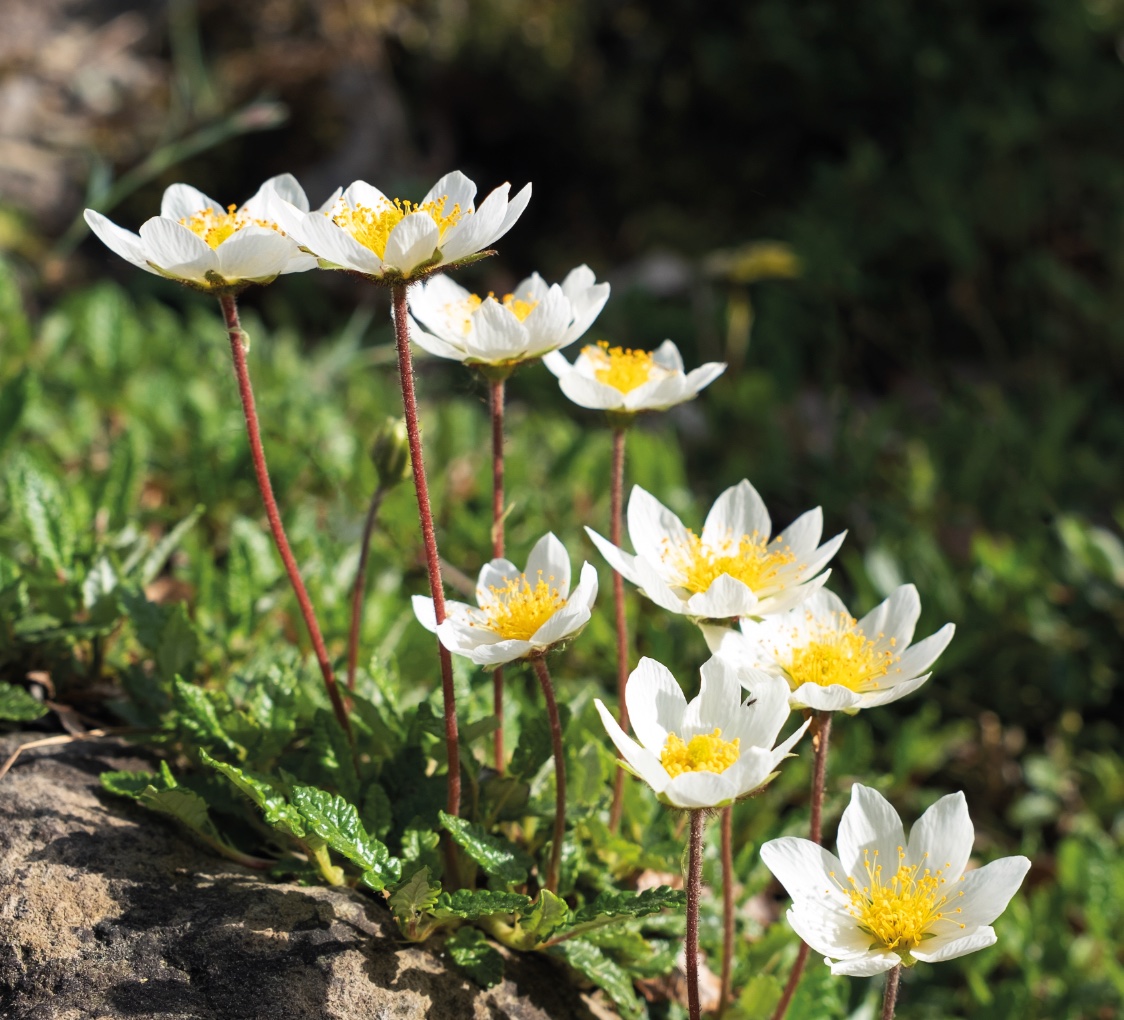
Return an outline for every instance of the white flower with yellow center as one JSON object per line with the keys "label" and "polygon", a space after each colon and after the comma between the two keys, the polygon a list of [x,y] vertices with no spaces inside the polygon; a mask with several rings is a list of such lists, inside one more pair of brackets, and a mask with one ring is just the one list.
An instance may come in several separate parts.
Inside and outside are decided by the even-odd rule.
{"label": "white flower with yellow center", "polygon": [[316,260],[301,251],[296,242],[283,231],[276,220],[279,201],[308,210],[308,200],[293,176],[286,174],[267,180],[253,197],[242,206],[223,206],[188,184],[172,184],[163,195],[160,215],[143,223],[138,235],[122,228],[92,209],[85,210],[85,218],[93,233],[113,251],[141,269],[184,283],[198,290],[217,293],[237,290],[251,283],[267,283],[282,274],[315,268]]}
{"label": "white flower with yellow center", "polygon": [[596,284],[593,272],[584,265],[572,270],[561,283],[548,286],[537,273],[520,283],[512,293],[497,299],[493,294],[483,298],[471,293],[444,275],[435,276],[410,290],[409,310],[422,329],[414,331],[411,338],[430,354],[468,364],[505,369],[573,343],[589,328],[609,297],[609,283]]}
{"label": "white flower with yellow center", "polygon": [[951,622],[920,642],[910,644],[922,606],[914,585],[902,585],[860,621],[851,615],[837,595],[825,590],[817,591],[800,605],[784,613],[755,620],[741,620],[740,631],[704,625],[703,632],[711,651],[738,663],[767,672],[786,680],[790,688],[790,707],[828,711],[842,710],[848,713],[893,702],[919,688],[932,675],[925,672],[948,645],[955,631]]}
{"label": "white flower with yellow center", "polygon": [[615,413],[628,414],[664,409],[694,398],[700,390],[716,379],[727,367],[721,363],[707,363],[685,374],[683,362],[676,345],[667,339],[653,352],[612,347],[604,341],[583,348],[573,365],[558,353],[547,354],[542,361],[557,378],[563,393],[578,406]]}
{"label": "white flower with yellow center", "polygon": [[845,535],[841,534],[821,546],[822,513],[819,508],[804,513],[779,535],[772,536],[772,522],[760,496],[746,479],[722,493],[708,514],[700,536],[685,527],[679,518],[638,485],[632,489],[627,510],[628,532],[636,554],[628,554],[587,527],[586,531],[612,568],[640,588],[647,597],[666,610],[702,619],[722,619],[780,613],[799,603],[826,582],[829,572],[820,572],[837,551]]}
{"label": "white flower with yellow center", "polygon": [[966,873],[975,835],[963,792],[942,797],[921,816],[906,839],[900,818],[891,805],[876,791],[855,783],[850,804],[842,816],[838,836],[838,857],[808,840],[788,836],[768,842],[761,847],[761,858],[794,900],[787,917],[794,930],[815,951],[823,954],[833,974],[866,977],[887,971],[898,965],[949,960],[994,944],[997,938],[991,923],[1003,912],[1031,865],[1023,855],[1003,858]]}
{"label": "white flower with yellow center", "polygon": [[474,205],[476,185],[458,170],[443,176],[419,202],[389,198],[369,183],[354,181],[328,209],[310,213],[291,206],[281,209],[282,224],[304,248],[318,256],[322,268],[353,271],[378,281],[399,282],[420,278],[440,268],[449,268],[472,261],[511,228],[529,202],[532,187],[528,184],[509,203],[507,183],[493,190],[477,210]]}
{"label": "white flower with yellow center", "polygon": [[522,571],[507,559],[494,559],[480,570],[476,592],[478,607],[454,601],[446,601],[446,619],[438,626],[431,597],[413,596],[413,606],[418,622],[437,635],[443,646],[454,654],[461,655],[482,666],[495,666],[538,654],[575,635],[587,624],[598,589],[597,571],[588,562],[582,565],[578,585],[570,592],[571,567],[564,545],[550,532],[535,544]]}
{"label": "white flower with yellow center", "polygon": [[[600,699],[594,701],[606,728],[629,770],[650,785],[662,802],[684,810],[725,806],[756,791],[774,776],[776,768],[807,729],[807,720],[779,746],[772,746],[789,714],[786,685],[762,672],[742,669],[714,656],[703,665],[699,695],[688,704],[677,681],[667,668],[651,658],[642,658],[627,680],[625,696],[629,719],[638,740],[628,737]],[[743,688],[748,688],[752,695],[747,699]]]}

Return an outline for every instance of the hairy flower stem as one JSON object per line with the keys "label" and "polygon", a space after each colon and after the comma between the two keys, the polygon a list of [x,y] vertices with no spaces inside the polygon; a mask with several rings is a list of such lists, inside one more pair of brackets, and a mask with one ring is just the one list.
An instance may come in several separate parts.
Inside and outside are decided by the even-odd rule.
{"label": "hairy flower stem", "polygon": [[[427,566],[436,622],[440,625],[447,617],[435,532],[424,467],[410,347],[407,295],[408,283],[395,283],[392,288],[392,295],[398,362],[409,448]],[[451,655],[438,640],[438,647],[444,704],[445,740],[448,766],[447,773],[447,813],[459,817],[461,793],[459,742]],[[447,852],[456,860],[451,841],[446,841]],[[455,862],[449,874],[456,875]]]}
{"label": "hairy flower stem", "polygon": [[349,691],[355,690],[357,666],[359,634],[361,625],[363,599],[370,542],[379,509],[387,490],[380,480],[371,499],[366,517],[362,534],[359,560],[353,590],[348,644],[347,685]]}
{"label": "hairy flower stem", "polygon": [[[613,580],[616,621],[619,722],[625,733],[628,728],[628,717],[625,692],[629,671],[627,622],[626,618],[624,580],[621,574],[613,571]],[[610,539],[615,546],[621,546],[623,489],[626,428],[618,427],[613,430],[611,481],[611,506]],[[610,831],[618,832],[623,809],[624,769],[617,769],[614,780],[614,790],[610,813]]]}
{"label": "hairy flower stem", "polygon": [[734,892],[733,850],[732,841],[732,821],[733,805],[723,809],[721,820],[721,851],[723,894],[723,951],[721,973],[719,1005],[716,1014],[716,1020],[720,1020],[729,1001],[731,988],[735,937]]}
{"label": "hairy flower stem", "polygon": [[236,377],[244,415],[255,474],[272,535],[297,598],[301,613],[307,628],[335,716],[350,740],[353,736],[347,713],[331,666],[315,613],[284,530],[268,473],[246,356],[246,344],[240,324],[235,296],[223,293],[219,300],[229,338]]}
{"label": "hairy flower stem", "polygon": [[[815,750],[811,802],[810,840],[817,844],[821,844],[822,811],[825,784],[826,766],[832,715],[830,711],[816,711],[813,716],[812,737]],[[810,951],[808,944],[802,941],[796,960],[780,1001],[773,1014],[772,1020],[782,1020],[797,988]]]}
{"label": "hairy flower stem", "polygon": [[[505,385],[503,379],[490,381],[490,406],[492,434],[493,480],[493,517],[492,532],[493,558],[502,558],[504,554],[504,420]],[[504,696],[503,666],[499,666],[493,672],[493,706],[497,724],[494,734],[494,765],[496,772],[503,774],[505,765],[503,726]]]}
{"label": "hairy flower stem", "polygon": [[701,892],[701,877],[705,815],[704,810],[691,810],[687,884],[685,959],[687,978],[689,1019],[700,1020],[701,1016],[698,982],[698,947],[699,903]]}
{"label": "hairy flower stem", "polygon": [[561,851],[565,832],[566,782],[561,723],[551,678],[544,659],[540,653],[531,660],[536,673],[546,702],[555,764],[556,790],[556,806],[551,855],[544,887],[552,893],[557,891],[559,878]]}
{"label": "hairy flower stem", "polygon": [[894,1017],[895,1009],[899,988],[902,965],[900,964],[891,969],[887,975],[881,1020],[890,1020]]}

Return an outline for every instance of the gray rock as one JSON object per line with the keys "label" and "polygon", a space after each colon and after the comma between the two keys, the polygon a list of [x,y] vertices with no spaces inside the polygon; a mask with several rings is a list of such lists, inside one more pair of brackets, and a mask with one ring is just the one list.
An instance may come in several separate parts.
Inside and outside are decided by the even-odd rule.
{"label": "gray rock", "polygon": [[[578,992],[571,978],[550,960],[530,954],[507,954],[505,982],[486,993],[448,966],[438,946],[405,944],[383,903],[354,891],[275,884],[206,852],[170,822],[101,791],[97,776],[103,770],[153,766],[120,743],[86,741],[27,752],[0,782],[0,1016],[9,1020],[321,1020],[589,1020],[616,1016]],[[25,736],[0,739],[0,762],[22,740]]]}

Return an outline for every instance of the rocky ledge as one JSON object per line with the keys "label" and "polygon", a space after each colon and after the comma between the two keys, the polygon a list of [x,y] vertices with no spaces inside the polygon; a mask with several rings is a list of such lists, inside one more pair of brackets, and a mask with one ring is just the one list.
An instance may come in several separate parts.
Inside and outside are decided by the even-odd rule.
{"label": "rocky ledge", "polygon": [[[615,1016],[584,997],[551,961],[535,956],[508,955],[505,982],[485,993],[451,968],[437,947],[404,944],[386,908],[373,898],[351,891],[273,883],[209,854],[164,819],[102,792],[97,775],[104,770],[152,768],[152,764],[121,743],[84,741],[26,752],[0,783],[0,1016],[12,1020],[392,1020],[592,1020]],[[30,735],[0,738],[0,762]]]}

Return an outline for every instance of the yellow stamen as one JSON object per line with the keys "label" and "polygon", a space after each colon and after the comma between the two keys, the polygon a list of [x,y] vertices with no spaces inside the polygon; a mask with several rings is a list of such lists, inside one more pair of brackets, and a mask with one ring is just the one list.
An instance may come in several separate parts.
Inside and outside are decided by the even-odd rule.
{"label": "yellow stamen", "polygon": [[[864,851],[864,868],[867,884],[861,885],[854,877],[848,876],[846,884],[836,883],[849,899],[848,911],[859,921],[859,927],[873,938],[876,944],[890,951],[902,952],[918,947],[926,937],[938,934],[931,929],[940,921],[956,924],[962,929],[967,926],[951,916],[961,914],[961,907],[949,908],[948,883],[941,870],[934,871],[921,865],[904,865],[905,849],[898,847],[899,866],[888,882],[883,882],[883,867],[877,862],[878,852]],[[959,890],[956,898],[964,894]]]}
{"label": "yellow stamen", "polygon": [[558,589],[550,584],[555,578],[544,579],[540,570],[536,582],[533,586],[523,573],[500,588],[491,585],[492,601],[483,607],[488,619],[488,627],[505,639],[529,640],[534,634],[565,602]]}
{"label": "yellow stamen", "polygon": [[687,744],[674,733],[669,733],[660,757],[661,763],[672,778],[687,772],[703,772],[722,773],[739,759],[739,738],[729,741],[721,739],[721,729],[715,728],[710,735],[695,735]]}
{"label": "yellow stamen", "polygon": [[708,544],[689,530],[688,539],[685,545],[673,545],[665,538],[664,562],[679,574],[678,585],[694,593],[705,592],[719,576],[726,574],[742,582],[756,594],[777,584],[778,569],[795,561],[795,554],[786,546],[780,545],[781,535],[770,544],[768,538],[757,533],[726,538],[717,545]]}
{"label": "yellow stamen", "polygon": [[181,224],[187,227],[214,249],[238,231],[251,224],[269,228],[284,234],[276,223],[261,219],[252,219],[246,213],[245,209],[239,210],[236,205],[230,204],[225,212],[216,212],[212,206],[179,220]]}
{"label": "yellow stamen", "polygon": [[595,345],[585,346],[582,353],[595,364],[594,374],[597,379],[623,393],[631,392],[666,370],[658,366],[649,352],[615,347],[610,348],[606,341],[600,341]]}
{"label": "yellow stamen", "polygon": [[438,244],[443,237],[447,229],[457,222],[462,215],[459,203],[447,212],[442,212],[446,199],[444,196],[418,205],[407,200],[394,199],[374,208],[363,206],[349,206],[341,201],[330,215],[334,222],[349,233],[356,241],[382,258],[391,232],[405,217],[414,213],[427,212],[438,225]]}
{"label": "yellow stamen", "polygon": [[[462,333],[467,333],[471,327],[473,314],[482,306],[484,299],[475,294],[471,294],[461,302],[445,306],[445,311],[451,320],[458,314],[462,316],[460,324]],[[540,302],[533,300],[524,300],[516,298],[514,294],[506,294],[499,302],[522,323]],[[495,294],[490,291],[487,297],[495,299]]]}
{"label": "yellow stamen", "polygon": [[[784,666],[790,686],[794,690],[804,683],[813,683],[821,686],[840,685],[858,693],[879,689],[879,679],[885,676],[900,657],[889,649],[879,649],[878,640],[867,637],[858,627],[858,621],[846,614],[832,614],[832,622],[821,624],[815,628],[813,640],[792,649],[790,662]],[[891,649],[897,640],[890,640]]]}

